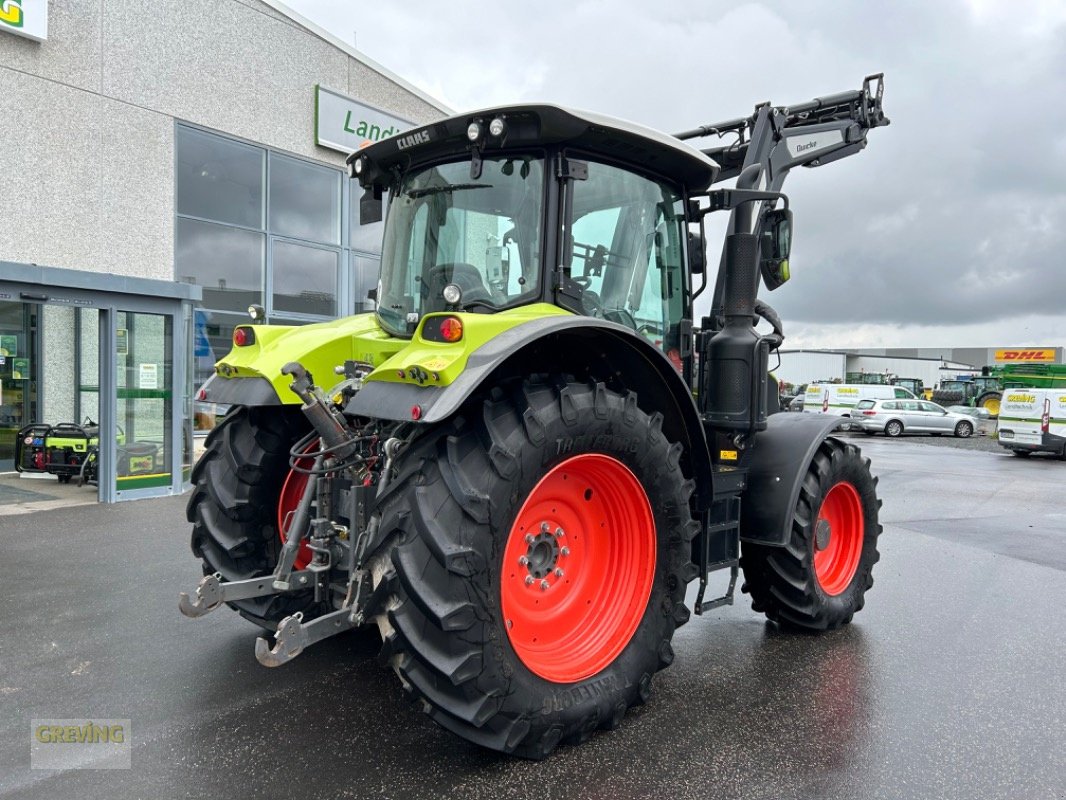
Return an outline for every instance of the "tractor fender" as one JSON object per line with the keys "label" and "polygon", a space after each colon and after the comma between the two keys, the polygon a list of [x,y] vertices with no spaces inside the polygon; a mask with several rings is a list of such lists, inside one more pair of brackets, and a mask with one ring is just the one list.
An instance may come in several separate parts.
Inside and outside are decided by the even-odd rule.
{"label": "tractor fender", "polygon": [[783,546],[789,541],[793,514],[808,467],[820,443],[845,422],[846,418],[834,415],[801,413],[780,413],[768,417],[766,430],[758,433],[745,458],[744,465],[748,470],[747,487],[742,496],[740,534],[742,540],[764,545]]}
{"label": "tractor fender", "polygon": [[688,453],[691,477],[696,481],[698,498],[710,499],[712,468],[704,430],[690,390],[669,359],[652,343],[626,326],[597,318],[565,315],[533,319],[501,333],[472,352],[462,373],[452,384],[440,387],[368,381],[344,409],[347,415],[411,421],[430,424],[447,419],[475,394],[493,385],[498,378],[539,374],[570,374],[607,383],[616,382],[636,392],[640,406],[650,413],[657,411],[663,414],[663,430],[672,440],[680,442]]}

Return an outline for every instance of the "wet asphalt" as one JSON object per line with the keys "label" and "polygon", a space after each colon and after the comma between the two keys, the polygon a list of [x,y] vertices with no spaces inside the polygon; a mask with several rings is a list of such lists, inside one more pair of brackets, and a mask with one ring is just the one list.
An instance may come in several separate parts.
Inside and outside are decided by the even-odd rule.
{"label": "wet asphalt", "polygon": [[[752,612],[747,598],[682,627],[674,639],[677,661],[657,678],[651,703],[630,712],[621,728],[533,764],[479,750],[436,727],[406,701],[395,677],[376,663],[374,635],[356,634],[321,642],[284,668],[260,668],[252,652],[257,630],[225,608],[197,621],[177,613],[177,592],[194,587],[200,573],[188,550],[182,498],[0,516],[0,798],[356,797],[571,798],[1065,798],[1066,779],[1066,508],[1062,494],[1066,463],[896,441],[857,440],[873,460],[884,502],[882,556],[866,608],[851,626],[823,637],[782,633]],[[51,772],[29,769],[30,719],[104,717],[132,719],[132,770]]]}

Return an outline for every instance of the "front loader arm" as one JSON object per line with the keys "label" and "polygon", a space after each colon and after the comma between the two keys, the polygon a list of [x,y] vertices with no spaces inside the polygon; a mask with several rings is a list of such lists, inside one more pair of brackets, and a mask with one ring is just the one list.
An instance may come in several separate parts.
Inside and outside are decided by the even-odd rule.
{"label": "front loader arm", "polygon": [[762,188],[778,192],[789,170],[797,166],[816,167],[856,153],[866,146],[866,135],[870,129],[889,124],[882,107],[884,83],[882,73],[865,78],[861,89],[842,92],[791,106],[775,107],[765,103],[756,107],[752,116],[704,126],[674,135],[681,139],[734,135],[738,138],[730,144],[701,150],[722,166],[716,182],[736,178],[754,163],[763,167]]}

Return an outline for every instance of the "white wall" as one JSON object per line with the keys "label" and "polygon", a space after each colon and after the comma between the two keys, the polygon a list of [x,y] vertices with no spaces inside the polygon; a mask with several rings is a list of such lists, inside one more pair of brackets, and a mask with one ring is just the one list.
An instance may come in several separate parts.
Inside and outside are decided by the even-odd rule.
{"label": "white wall", "polygon": [[[835,378],[843,379],[845,372],[845,355],[840,353],[822,353],[810,351],[787,351],[781,354],[781,366],[773,372],[779,381],[786,381],[796,385]],[[774,360],[771,355],[771,367]]]}

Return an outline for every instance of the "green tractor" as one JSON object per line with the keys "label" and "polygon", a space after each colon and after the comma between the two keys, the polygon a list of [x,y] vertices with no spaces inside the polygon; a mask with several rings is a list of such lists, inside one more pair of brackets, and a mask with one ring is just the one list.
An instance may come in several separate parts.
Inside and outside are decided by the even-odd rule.
{"label": "green tractor", "polygon": [[[244,324],[197,399],[231,405],[193,471],[192,547],[206,574],[193,595],[181,594],[180,611],[194,618],[226,605],[269,632],[256,641],[256,658],[266,666],[284,665],[318,640],[361,626],[377,626],[384,658],[423,710],[444,728],[488,748],[535,759],[621,722],[628,708],[649,698],[654,674],[674,661],[673,631],[689,619],[685,588],[697,579],[696,615],[732,602],[739,571],[754,608],[783,627],[822,632],[851,622],[871,585],[880,528],[876,480],[857,448],[833,437],[839,417],[777,413],[778,390],[767,364],[784,339],[779,315],[757,298],[759,281],[774,290],[788,279],[792,216],[780,187],[791,168],[824,164],[863,150],[869,129],[884,125],[881,76],[871,76],[861,88],[786,107],[759,104],[752,115],[670,136],[607,117],[544,105],[507,106],[446,118],[368,146],[348,160],[365,193],[359,206],[365,220],[380,218],[388,201],[376,312],[301,328]],[[708,314],[694,332],[694,302],[708,286],[702,221],[717,210],[731,215]],[[708,577],[722,570],[724,594],[708,598]],[[726,139],[700,150],[683,141],[702,137]],[[773,331],[754,330],[760,317]]]}
{"label": "green tractor", "polygon": [[961,405],[987,409],[991,418],[998,418],[1003,387],[997,377],[982,375],[941,381],[939,385],[932,395],[932,400],[942,406]]}

